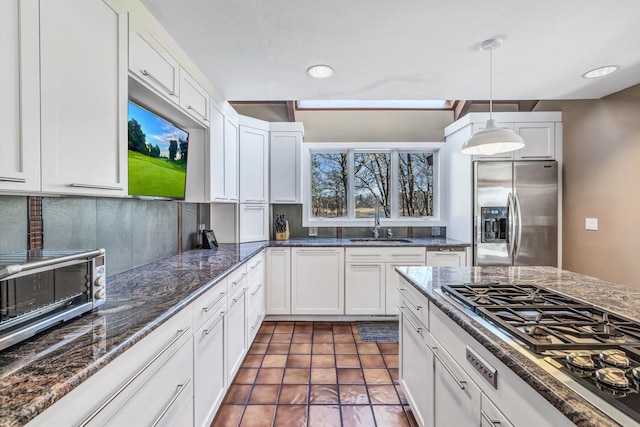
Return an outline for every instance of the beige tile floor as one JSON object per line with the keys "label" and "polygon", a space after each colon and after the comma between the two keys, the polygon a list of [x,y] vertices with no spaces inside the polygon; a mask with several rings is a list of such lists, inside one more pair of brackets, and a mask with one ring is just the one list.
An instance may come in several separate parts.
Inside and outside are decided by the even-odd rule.
{"label": "beige tile floor", "polygon": [[415,426],[416,423],[398,382],[398,343],[361,342],[355,322],[264,322],[229,390],[212,426],[255,427],[267,426],[300,427],[361,426],[394,427]]}

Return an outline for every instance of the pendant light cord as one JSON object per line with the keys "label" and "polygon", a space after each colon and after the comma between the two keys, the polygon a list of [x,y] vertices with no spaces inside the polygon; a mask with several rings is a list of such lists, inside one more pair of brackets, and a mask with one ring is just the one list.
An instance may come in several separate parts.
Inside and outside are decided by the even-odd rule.
{"label": "pendant light cord", "polygon": [[493,46],[489,49],[490,55],[490,85],[489,83],[490,91],[490,119],[492,119],[492,60]]}

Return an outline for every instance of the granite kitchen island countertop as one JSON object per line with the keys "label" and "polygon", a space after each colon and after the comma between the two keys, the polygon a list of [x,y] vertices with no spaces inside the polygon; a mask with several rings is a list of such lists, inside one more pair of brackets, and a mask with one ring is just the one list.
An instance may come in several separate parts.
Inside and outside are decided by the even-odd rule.
{"label": "granite kitchen island countertop", "polygon": [[457,268],[437,267],[399,267],[398,272],[433,304],[482,345],[575,424],[582,427],[620,426],[617,422],[553,376],[509,343],[498,336],[481,322],[476,321],[478,317],[441,294],[440,289],[441,285],[480,282],[489,282],[531,284],[551,289],[640,322],[640,290],[551,267],[461,267]]}

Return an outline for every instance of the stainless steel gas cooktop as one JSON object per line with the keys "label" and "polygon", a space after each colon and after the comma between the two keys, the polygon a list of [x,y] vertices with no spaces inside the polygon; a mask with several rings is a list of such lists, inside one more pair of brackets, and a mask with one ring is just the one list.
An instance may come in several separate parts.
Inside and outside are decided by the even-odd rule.
{"label": "stainless steel gas cooktop", "polygon": [[442,285],[443,293],[464,305],[499,329],[510,335],[530,351],[542,357],[591,393],[598,396],[635,420],[640,421],[640,323],[565,295],[535,285],[525,284],[469,283],[456,285]]}

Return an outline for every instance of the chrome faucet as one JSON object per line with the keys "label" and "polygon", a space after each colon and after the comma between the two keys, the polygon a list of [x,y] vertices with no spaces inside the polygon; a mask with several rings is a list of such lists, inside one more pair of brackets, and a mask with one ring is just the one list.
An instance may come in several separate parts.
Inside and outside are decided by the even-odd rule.
{"label": "chrome faucet", "polygon": [[376,196],[375,201],[374,221],[374,225],[373,234],[375,239],[379,239],[380,216],[379,206],[380,204],[378,198]]}

